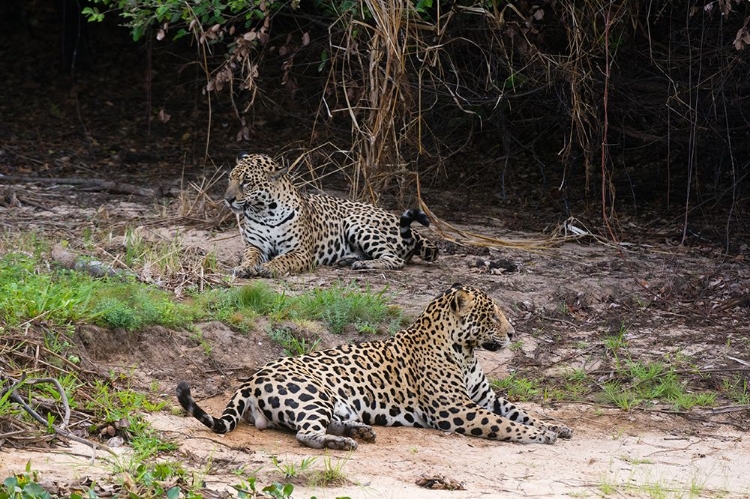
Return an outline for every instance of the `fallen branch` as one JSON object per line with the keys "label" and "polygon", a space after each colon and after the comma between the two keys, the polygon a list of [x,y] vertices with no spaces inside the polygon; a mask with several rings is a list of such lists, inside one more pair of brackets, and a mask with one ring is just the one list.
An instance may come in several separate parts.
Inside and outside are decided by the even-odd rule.
{"label": "fallen branch", "polygon": [[135,273],[126,269],[116,269],[110,265],[94,259],[80,256],[64,248],[61,244],[56,244],[53,248],[51,254],[53,260],[59,263],[65,268],[82,272],[86,272],[96,277],[110,277],[121,276],[138,277]]}
{"label": "fallen branch", "polygon": [[179,189],[174,189],[162,186],[157,186],[153,188],[146,188],[130,184],[99,179],[67,178],[56,178],[25,176],[0,175],[0,182],[10,182],[75,185],[87,190],[105,191],[114,194],[136,195],[150,198],[171,197],[176,197],[179,193]]}
{"label": "fallen branch", "polygon": [[704,415],[713,415],[729,413],[745,411],[750,411],[750,404],[743,405],[738,405],[717,407],[703,411]]}
{"label": "fallen branch", "polygon": [[[91,447],[93,452],[91,460],[93,465],[96,455],[96,449],[100,448],[117,457],[117,454],[108,447],[85,439],[74,435],[65,429],[69,420],[70,412],[67,396],[58,381],[53,378],[29,379],[27,381],[25,373],[19,381],[8,377],[13,383],[10,387],[0,392],[0,398],[9,394],[10,399],[18,404],[37,421],[44,425],[49,427],[59,436]],[[62,403],[65,409],[65,414],[62,426],[58,425],[50,424],[49,421],[40,415],[25,402],[15,391],[23,385],[28,384],[48,383],[50,382],[54,383],[60,395]]]}

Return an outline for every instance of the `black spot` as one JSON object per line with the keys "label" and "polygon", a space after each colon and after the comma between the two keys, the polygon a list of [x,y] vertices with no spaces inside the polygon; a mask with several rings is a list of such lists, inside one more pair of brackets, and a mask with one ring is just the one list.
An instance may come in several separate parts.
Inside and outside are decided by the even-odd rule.
{"label": "black spot", "polygon": [[280,401],[279,397],[275,396],[273,396],[268,398],[268,401],[272,409],[278,409],[280,406]]}
{"label": "black spot", "polygon": [[294,399],[290,398],[286,399],[285,398],[284,405],[286,406],[295,409],[299,407],[299,403]]}
{"label": "black spot", "polygon": [[463,426],[464,424],[464,423],[463,419],[457,417],[453,419],[453,424],[456,426]]}
{"label": "black spot", "polygon": [[481,436],[483,432],[481,428],[474,428],[471,430],[471,434],[474,436]]}
{"label": "black spot", "polygon": [[374,420],[374,424],[376,425],[380,425],[384,426],[387,424],[387,420],[386,416],[382,414],[378,414],[375,418]]}
{"label": "black spot", "polygon": [[309,394],[305,393],[301,393],[298,397],[301,402],[308,402],[315,399],[315,397]]}
{"label": "black spot", "polygon": [[266,393],[272,393],[274,388],[272,384],[270,383],[266,383],[263,388]]}
{"label": "black spot", "polygon": [[439,414],[440,417],[443,418],[447,418],[449,417],[449,413],[446,411],[440,411]]}
{"label": "black spot", "polygon": [[451,427],[450,422],[444,420],[437,423],[439,424],[437,425],[439,429],[445,431],[449,431]]}
{"label": "black spot", "polygon": [[476,417],[476,413],[474,412],[469,412],[466,416],[467,421],[473,421]]}

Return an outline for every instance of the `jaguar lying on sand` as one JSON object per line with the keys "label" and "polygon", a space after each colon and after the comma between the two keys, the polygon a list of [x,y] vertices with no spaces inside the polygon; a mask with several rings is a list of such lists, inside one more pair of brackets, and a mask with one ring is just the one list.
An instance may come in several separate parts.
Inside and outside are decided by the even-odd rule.
{"label": "jaguar lying on sand", "polygon": [[353,438],[375,441],[372,425],[425,427],[483,438],[526,443],[554,443],[558,437],[571,438],[572,430],[565,426],[541,422],[494,393],[475,356],[475,350],[480,347],[494,352],[509,345],[514,329],[491,297],[477,288],[456,284],[431,302],[413,324],[387,340],[345,345],[301,356],[282,358],[265,365],[240,387],[228,403],[220,419],[212,417],[197,405],[186,382],[180,382],[177,388],[177,398],[185,410],[215,432],[223,434],[234,429],[242,418],[260,429],[283,428],[294,430],[298,441],[313,448],[354,449],[358,446]]}
{"label": "jaguar lying on sand", "polygon": [[437,247],[410,228],[413,221],[429,227],[429,220],[422,210],[408,210],[399,217],[373,205],[337,198],[323,194],[302,195],[281,166],[268,156],[257,154],[241,154],[229,177],[229,185],[225,194],[225,202],[230,209],[243,217],[242,233],[247,246],[243,260],[232,272],[239,277],[273,277],[307,271],[317,265],[331,265],[350,266],[354,269],[377,269],[390,270],[402,268],[415,254],[425,261],[434,261],[438,255]]}

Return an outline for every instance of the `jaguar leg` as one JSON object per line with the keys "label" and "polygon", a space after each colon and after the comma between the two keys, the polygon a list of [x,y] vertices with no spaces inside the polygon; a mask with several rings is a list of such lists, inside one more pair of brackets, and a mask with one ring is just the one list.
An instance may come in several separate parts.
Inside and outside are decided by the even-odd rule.
{"label": "jaguar leg", "polygon": [[236,277],[246,278],[258,275],[257,270],[266,259],[260,249],[249,244],[245,251],[241,264],[232,270],[232,275]]}

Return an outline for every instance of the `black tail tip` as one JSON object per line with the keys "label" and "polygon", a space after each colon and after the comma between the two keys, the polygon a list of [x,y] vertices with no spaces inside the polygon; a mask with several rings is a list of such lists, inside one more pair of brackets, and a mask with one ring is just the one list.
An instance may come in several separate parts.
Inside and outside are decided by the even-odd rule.
{"label": "black tail tip", "polygon": [[429,219],[425,213],[421,210],[417,209],[409,209],[404,212],[401,217],[401,226],[408,226],[411,222],[416,221],[425,227],[429,227],[430,223]]}
{"label": "black tail tip", "polygon": [[191,399],[191,392],[189,384],[185,381],[180,381],[177,386],[176,391],[177,398],[181,401],[185,399]]}

